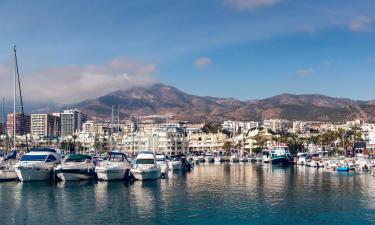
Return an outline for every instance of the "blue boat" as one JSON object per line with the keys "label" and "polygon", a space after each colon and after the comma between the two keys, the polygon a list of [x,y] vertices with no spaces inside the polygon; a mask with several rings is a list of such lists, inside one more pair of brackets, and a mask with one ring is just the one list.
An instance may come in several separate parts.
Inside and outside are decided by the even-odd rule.
{"label": "blue boat", "polygon": [[284,166],[293,164],[293,159],[287,146],[281,145],[279,146],[273,146],[271,150],[270,148],[271,157],[271,161],[273,165],[277,165]]}
{"label": "blue boat", "polygon": [[336,170],[336,171],[341,172],[347,172],[351,169],[347,166],[339,166],[341,167],[337,167]]}

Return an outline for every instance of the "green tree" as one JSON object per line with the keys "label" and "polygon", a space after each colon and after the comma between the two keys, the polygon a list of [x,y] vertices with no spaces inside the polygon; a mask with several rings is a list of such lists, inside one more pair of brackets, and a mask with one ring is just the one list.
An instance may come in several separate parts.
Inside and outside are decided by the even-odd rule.
{"label": "green tree", "polygon": [[228,141],[224,142],[224,143],[222,147],[226,152],[227,155],[230,155],[231,147],[232,147],[232,143]]}

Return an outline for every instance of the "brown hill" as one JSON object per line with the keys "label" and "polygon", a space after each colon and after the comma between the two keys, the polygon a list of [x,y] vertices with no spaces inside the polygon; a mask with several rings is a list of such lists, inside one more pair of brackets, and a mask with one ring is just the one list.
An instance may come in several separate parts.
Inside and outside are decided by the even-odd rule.
{"label": "brown hill", "polygon": [[90,116],[97,116],[105,118],[110,118],[112,106],[120,105],[120,113],[122,118],[126,118],[132,115],[137,116],[169,114],[167,115],[174,115],[176,119],[187,120],[194,122],[198,122],[208,120],[214,120],[219,121],[228,119],[237,120],[261,120],[271,118],[278,118],[296,120],[340,121],[361,118],[368,120],[375,120],[375,106],[374,101],[358,101],[342,98],[337,98],[314,94],[304,95],[298,95],[284,94],[261,100],[241,101],[230,98],[226,98],[204,97],[187,94],[174,87],[164,85],[159,83],[146,87],[135,87],[125,90],[113,92],[93,100],[87,100],[70,107],[76,107],[82,110]]}

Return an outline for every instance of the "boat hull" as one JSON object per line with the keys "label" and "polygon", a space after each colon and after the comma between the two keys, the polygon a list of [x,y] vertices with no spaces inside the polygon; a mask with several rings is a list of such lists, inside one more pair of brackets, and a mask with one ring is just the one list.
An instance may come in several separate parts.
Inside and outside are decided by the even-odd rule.
{"label": "boat hull", "polygon": [[3,169],[1,170],[0,171],[0,182],[3,181],[8,181],[17,180],[18,178],[16,171],[13,169]]}
{"label": "boat hull", "polygon": [[279,165],[284,166],[293,164],[293,161],[289,159],[286,157],[276,157],[278,158],[273,158],[271,159],[272,165]]}
{"label": "boat hull", "polygon": [[158,169],[147,170],[137,169],[131,169],[131,172],[135,179],[138,180],[142,180],[140,181],[147,180],[152,180],[159,179],[161,177],[160,168]]}
{"label": "boat hull", "polygon": [[85,170],[80,169],[74,170],[75,169],[71,169],[69,170],[61,170],[57,172],[57,176],[60,180],[65,181],[73,181],[86,180],[90,180],[95,179],[96,174],[95,173],[93,169]]}
{"label": "boat hull", "polygon": [[173,171],[181,170],[182,169],[182,165],[181,162],[177,161],[169,161],[168,164],[169,169]]}
{"label": "boat hull", "polygon": [[109,169],[105,168],[101,169],[102,168],[98,168],[96,169],[98,180],[103,181],[119,180],[123,180],[126,178],[127,174],[127,169],[119,169],[121,168],[115,169]]}
{"label": "boat hull", "polygon": [[19,167],[15,169],[16,172],[19,180],[23,182],[36,181],[47,181],[52,180],[53,176],[53,168],[49,168],[31,167]]}

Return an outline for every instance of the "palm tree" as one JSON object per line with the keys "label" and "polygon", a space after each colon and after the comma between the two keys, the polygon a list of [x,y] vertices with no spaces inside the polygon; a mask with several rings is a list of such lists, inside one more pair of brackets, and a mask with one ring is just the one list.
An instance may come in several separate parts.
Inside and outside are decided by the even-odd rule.
{"label": "palm tree", "polygon": [[75,153],[76,144],[76,140],[78,137],[78,135],[77,134],[73,134],[72,136],[73,140],[73,153]]}
{"label": "palm tree", "polygon": [[223,148],[226,152],[227,155],[230,155],[231,145],[232,147],[231,142],[227,141],[225,143],[224,141]]}

